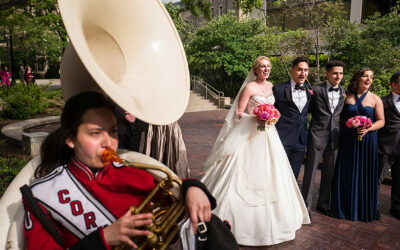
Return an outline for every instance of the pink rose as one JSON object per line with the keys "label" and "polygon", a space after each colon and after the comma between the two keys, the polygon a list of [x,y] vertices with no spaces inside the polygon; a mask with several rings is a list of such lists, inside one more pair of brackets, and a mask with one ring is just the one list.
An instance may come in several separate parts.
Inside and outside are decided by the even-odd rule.
{"label": "pink rose", "polygon": [[352,123],[352,125],[355,129],[356,128],[360,126],[360,120],[358,119],[354,119]]}
{"label": "pink rose", "polygon": [[253,109],[253,113],[254,115],[258,115],[260,111],[258,107],[257,107]]}
{"label": "pink rose", "polygon": [[259,119],[264,121],[268,120],[270,116],[268,112],[264,111],[260,112],[258,116],[259,116]]}

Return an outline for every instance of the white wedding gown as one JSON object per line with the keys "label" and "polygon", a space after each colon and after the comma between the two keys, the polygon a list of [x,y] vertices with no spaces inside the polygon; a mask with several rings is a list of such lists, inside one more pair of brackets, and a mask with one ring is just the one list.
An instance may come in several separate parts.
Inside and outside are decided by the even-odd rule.
{"label": "white wedding gown", "polygon": [[[245,115],[239,121],[220,146],[211,153],[204,166],[206,172],[202,180],[217,200],[217,208],[212,212],[224,220],[228,220],[232,226],[232,231],[239,244],[252,246],[277,244],[286,241],[294,239],[296,230],[304,224],[310,223],[309,215],[293,174],[291,167],[276,129],[274,125],[267,125],[265,131],[256,130],[257,119],[254,115]],[[271,95],[267,97],[261,96],[251,96],[247,106],[248,113],[252,114],[252,109],[259,104],[274,104],[275,98]]]}

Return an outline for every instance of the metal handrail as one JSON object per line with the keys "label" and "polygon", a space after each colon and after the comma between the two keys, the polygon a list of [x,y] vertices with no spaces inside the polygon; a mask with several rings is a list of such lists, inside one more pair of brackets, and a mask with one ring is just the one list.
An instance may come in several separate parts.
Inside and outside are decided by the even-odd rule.
{"label": "metal handrail", "polygon": [[220,91],[219,91],[199,77],[197,76],[192,76],[191,79],[191,88],[192,90],[197,92],[203,96],[207,99],[208,99],[220,108],[225,108],[225,102],[224,93]]}

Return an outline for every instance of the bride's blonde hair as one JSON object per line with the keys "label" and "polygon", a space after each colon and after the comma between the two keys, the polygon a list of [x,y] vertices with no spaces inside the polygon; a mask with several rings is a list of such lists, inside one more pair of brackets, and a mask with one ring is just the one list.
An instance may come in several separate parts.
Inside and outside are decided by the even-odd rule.
{"label": "bride's blonde hair", "polygon": [[256,71],[260,66],[261,59],[262,60],[266,60],[270,63],[271,67],[272,67],[272,66],[271,62],[269,58],[265,56],[258,56],[254,61],[252,65],[252,69],[255,75],[257,75],[256,72]]}

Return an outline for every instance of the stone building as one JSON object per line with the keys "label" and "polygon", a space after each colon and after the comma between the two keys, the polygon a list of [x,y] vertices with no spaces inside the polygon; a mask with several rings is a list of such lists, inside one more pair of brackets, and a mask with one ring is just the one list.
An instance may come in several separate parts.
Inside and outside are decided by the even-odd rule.
{"label": "stone building", "polygon": [[[392,7],[399,1],[395,0],[387,0],[383,1],[379,0],[344,0],[344,5],[346,12],[347,10],[349,20],[360,23],[364,19],[377,12],[384,14],[389,12],[391,7]],[[291,17],[285,16],[281,8],[277,7],[273,4],[274,0],[263,0],[263,3],[260,9],[256,9],[248,15],[254,18],[268,18],[269,25],[279,26],[286,29],[295,29],[303,26],[303,24]],[[237,9],[235,0],[208,0],[211,4],[211,16],[214,18],[226,14],[231,11],[239,16],[243,16],[243,11]],[[184,13],[183,18],[189,19],[193,21],[195,28],[199,26],[202,20],[201,18],[194,18],[188,13]],[[179,1],[175,1],[175,4],[179,4]],[[320,0],[325,1],[327,0]]]}

